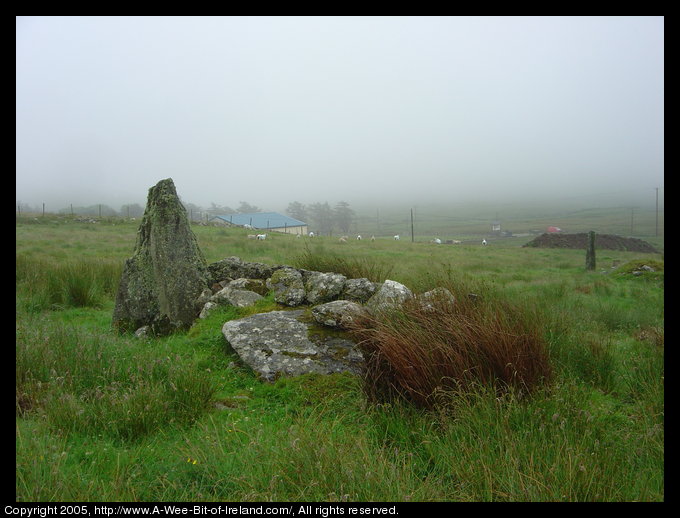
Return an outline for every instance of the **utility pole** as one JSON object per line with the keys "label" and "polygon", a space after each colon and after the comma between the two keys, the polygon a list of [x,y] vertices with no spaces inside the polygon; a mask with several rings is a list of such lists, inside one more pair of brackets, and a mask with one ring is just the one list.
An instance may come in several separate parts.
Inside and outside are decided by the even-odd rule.
{"label": "utility pole", "polygon": [[414,242],[414,229],[413,214],[413,210],[411,207],[411,228],[412,242]]}
{"label": "utility pole", "polygon": [[631,238],[633,236],[634,218],[634,208],[635,207],[631,208],[631,219],[630,234]]}
{"label": "utility pole", "polygon": [[659,211],[658,206],[658,193],[659,189],[657,186],[656,191],[656,219],[655,232],[655,236],[658,237],[658,215]]}

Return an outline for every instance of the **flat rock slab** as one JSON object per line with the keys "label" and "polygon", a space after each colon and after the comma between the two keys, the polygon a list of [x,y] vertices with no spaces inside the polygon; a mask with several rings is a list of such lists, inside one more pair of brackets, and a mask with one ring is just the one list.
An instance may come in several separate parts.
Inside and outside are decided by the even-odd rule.
{"label": "flat rock slab", "polygon": [[312,323],[304,321],[304,310],[290,310],[256,314],[242,319],[229,321],[223,325],[222,332],[226,339],[241,359],[266,381],[273,381],[280,376],[296,376],[308,373],[330,374],[337,372],[351,372],[357,374],[362,370],[363,358],[356,345],[346,333],[324,330]]}

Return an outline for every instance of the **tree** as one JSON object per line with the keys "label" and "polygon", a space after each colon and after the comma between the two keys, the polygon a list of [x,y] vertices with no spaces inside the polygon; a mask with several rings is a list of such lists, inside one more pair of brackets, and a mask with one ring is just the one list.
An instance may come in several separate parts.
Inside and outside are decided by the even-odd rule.
{"label": "tree", "polygon": [[262,210],[261,209],[255,206],[243,201],[240,201],[240,204],[237,211],[239,213],[252,213],[259,212]]}
{"label": "tree", "polygon": [[332,209],[327,202],[323,203],[315,203],[309,206],[308,211],[314,227],[319,233],[331,235],[333,228],[333,221],[334,217]]}
{"label": "tree", "polygon": [[339,228],[344,234],[348,234],[355,214],[353,210],[349,208],[349,203],[342,201],[337,203],[334,209],[333,214],[335,222]]}
{"label": "tree", "polygon": [[144,212],[144,208],[136,203],[130,204],[122,205],[120,211],[120,216],[127,218],[138,218],[143,216]]}
{"label": "tree", "polygon": [[212,215],[232,214],[236,212],[231,208],[227,206],[220,206],[211,201],[211,207],[205,211]]}
{"label": "tree", "polygon": [[[182,202],[190,221],[202,221],[204,211],[203,211],[202,207],[196,205],[191,203]],[[220,212],[220,214],[225,214],[225,212]]]}
{"label": "tree", "polygon": [[301,221],[306,222],[309,216],[308,215],[307,209],[304,204],[296,201],[289,204],[287,210],[286,208],[286,213],[293,218]]}

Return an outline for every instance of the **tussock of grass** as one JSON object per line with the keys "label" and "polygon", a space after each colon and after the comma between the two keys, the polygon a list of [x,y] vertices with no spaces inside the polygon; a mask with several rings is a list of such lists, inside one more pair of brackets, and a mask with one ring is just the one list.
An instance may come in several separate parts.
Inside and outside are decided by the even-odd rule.
{"label": "tussock of grass", "polygon": [[117,261],[94,259],[74,259],[63,262],[49,261],[19,254],[16,260],[16,274],[17,288],[21,287],[21,303],[29,310],[57,309],[67,307],[100,307],[105,299],[114,298],[122,270],[122,264]]}
{"label": "tussock of grass", "polygon": [[209,379],[188,363],[171,356],[157,356],[154,351],[140,346],[140,342],[126,341],[95,333],[83,333],[72,327],[48,325],[37,321],[31,326],[20,326],[17,331],[16,354],[16,416],[43,415],[54,428],[68,432],[82,432],[93,430],[116,439],[136,440],[171,423],[191,423],[205,411],[214,391]]}
{"label": "tussock of grass", "polygon": [[373,258],[364,256],[358,257],[343,257],[324,250],[321,246],[317,246],[313,252],[306,243],[304,252],[296,257],[294,263],[296,267],[314,271],[339,273],[348,278],[366,278],[374,282],[382,282],[389,277],[393,268]]}
{"label": "tussock of grass", "polygon": [[[185,332],[161,338],[139,340],[110,331],[114,289],[107,288],[106,277],[116,286],[120,268],[133,249],[136,225],[17,224],[16,425],[16,501],[329,501],[664,501],[664,361],[663,272],[645,272],[642,276],[584,273],[581,251],[524,249],[515,247],[436,246],[388,239],[340,244],[333,238],[309,240],[316,255],[367,261],[395,268],[372,278],[400,280],[418,293],[443,285],[456,295],[455,311],[445,306],[428,315],[418,308],[387,316],[383,327],[366,325],[369,338],[376,337],[374,361],[383,379],[371,379],[377,397],[367,399],[362,378],[346,375],[285,377],[272,384],[261,382],[228,347],[220,330],[224,321],[246,315],[243,309],[221,307]],[[263,241],[248,240],[242,230],[194,227],[210,262],[232,255],[273,264],[291,264],[304,250],[305,240],[276,234]],[[531,385],[537,367],[506,357],[522,349],[521,336],[536,337],[536,327],[548,346],[551,383]],[[98,296],[65,297],[66,274],[60,270],[71,263]],[[440,364],[453,358],[475,365],[458,382]],[[613,251],[600,262],[632,260],[631,254]],[[378,346],[409,356],[389,362]],[[255,309],[269,311],[277,306],[269,296]],[[424,383],[426,376],[441,377],[441,383]]]}
{"label": "tussock of grass", "polygon": [[504,390],[511,387],[522,392],[530,392],[550,379],[552,372],[545,340],[535,313],[521,307],[497,300],[490,302],[481,301],[476,297],[463,297],[452,303],[441,299],[428,308],[416,299],[404,305],[401,310],[390,310],[359,320],[353,330],[360,343],[366,362],[364,377],[367,394],[375,401],[389,401],[397,397],[403,397],[422,407],[430,408],[436,405],[437,395],[451,390],[464,391],[478,384]]}

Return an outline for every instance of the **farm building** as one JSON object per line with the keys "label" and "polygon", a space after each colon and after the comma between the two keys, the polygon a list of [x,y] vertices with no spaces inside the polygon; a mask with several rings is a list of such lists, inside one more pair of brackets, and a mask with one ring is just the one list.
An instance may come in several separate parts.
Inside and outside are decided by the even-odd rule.
{"label": "farm building", "polygon": [[248,213],[219,215],[214,217],[212,221],[222,223],[230,226],[234,226],[264,231],[272,231],[291,234],[299,234],[306,235],[308,231],[308,227],[306,223],[290,217],[274,212],[259,212],[255,213]]}

